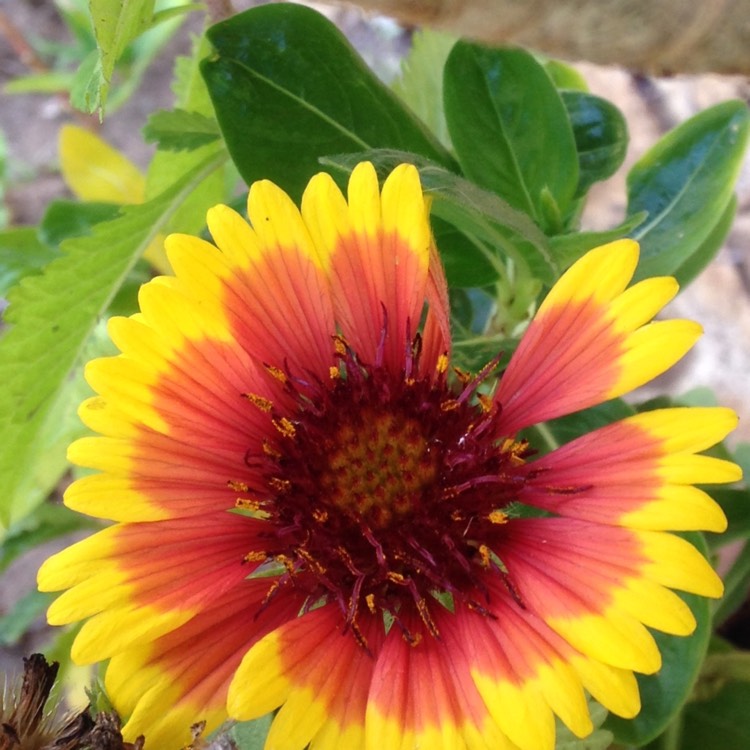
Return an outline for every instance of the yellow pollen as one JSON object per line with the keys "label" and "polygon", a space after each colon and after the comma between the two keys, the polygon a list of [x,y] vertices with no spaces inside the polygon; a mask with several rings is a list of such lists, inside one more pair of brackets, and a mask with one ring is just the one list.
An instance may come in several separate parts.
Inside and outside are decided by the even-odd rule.
{"label": "yellow pollen", "polygon": [[272,477],[269,481],[269,485],[278,492],[283,492],[288,491],[291,487],[291,482],[287,480],[277,477]]}
{"label": "yellow pollen", "polygon": [[465,385],[469,383],[471,379],[471,374],[457,367],[454,367],[454,372],[457,378],[461,384]]}
{"label": "yellow pollen", "polygon": [[329,516],[328,512],[324,510],[317,508],[313,510],[312,515],[315,520],[320,523],[324,523],[328,520]]}
{"label": "yellow pollen", "polygon": [[228,488],[236,492],[249,492],[249,486],[243,482],[230,480],[227,483]]}
{"label": "yellow pollen", "polygon": [[400,585],[404,585],[405,579],[403,575],[392,571],[388,571],[385,576],[392,582]]}
{"label": "yellow pollen", "polygon": [[489,568],[491,559],[491,552],[488,546],[484,544],[481,544],[478,549],[479,552],[481,565],[485,568]]}
{"label": "yellow pollen", "polygon": [[265,454],[270,457],[275,458],[280,458],[282,454],[275,448],[273,446],[268,440],[264,439],[262,443],[262,449]]}
{"label": "yellow pollen", "polygon": [[336,353],[340,356],[345,356],[347,349],[346,344],[342,337],[336,336],[334,339],[334,349]]}
{"label": "yellow pollen", "polygon": [[513,466],[520,466],[526,463],[523,454],[526,450],[528,446],[528,442],[526,440],[516,441],[511,438],[506,438],[501,447],[501,452],[507,454]]}
{"label": "yellow pollen", "polygon": [[375,599],[373,594],[371,592],[365,596],[365,601],[369,611],[373,614],[377,613],[376,612]]}
{"label": "yellow pollen", "polygon": [[239,509],[249,510],[256,511],[260,509],[260,504],[257,500],[248,498],[237,498],[235,502],[235,507]]}
{"label": "yellow pollen", "polygon": [[265,368],[269,374],[283,384],[286,384],[287,380],[286,374],[280,369],[276,367],[270,365],[266,365]]}
{"label": "yellow pollen", "polygon": [[296,434],[296,429],[293,423],[287,417],[280,417],[282,418],[272,420],[273,424],[283,437],[290,438],[294,438]]}
{"label": "yellow pollen", "polygon": [[267,553],[262,551],[253,551],[246,554],[243,558],[245,562],[261,562],[267,559]]}
{"label": "yellow pollen", "polygon": [[330,366],[329,369],[329,375],[331,379],[339,379],[341,376],[340,370],[338,367],[334,366]]}
{"label": "yellow pollen", "polygon": [[246,393],[242,395],[246,399],[260,410],[267,413],[273,408],[273,402],[259,395],[251,393]]}
{"label": "yellow pollen", "polygon": [[499,510],[494,510],[488,514],[488,520],[493,524],[503,524],[507,523],[508,519],[506,514]]}
{"label": "yellow pollen", "polygon": [[440,375],[446,372],[448,368],[449,362],[448,356],[444,353],[439,356],[436,365],[436,370]]}
{"label": "yellow pollen", "polygon": [[444,401],[440,405],[441,411],[446,412],[456,410],[460,405],[457,399],[449,399]]}
{"label": "yellow pollen", "polygon": [[477,394],[477,398],[482,409],[485,414],[491,412],[494,405],[494,401],[491,398],[484,394]]}

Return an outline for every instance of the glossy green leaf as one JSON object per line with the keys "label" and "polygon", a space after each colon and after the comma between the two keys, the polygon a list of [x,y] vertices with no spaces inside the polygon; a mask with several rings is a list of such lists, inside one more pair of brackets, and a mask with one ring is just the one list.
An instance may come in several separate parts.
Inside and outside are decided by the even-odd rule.
{"label": "glossy green leaf", "polygon": [[700,246],[686,261],[675,270],[674,276],[683,288],[693,281],[716,256],[723,245],[733,225],[737,210],[737,195],[732,195],[725,210]]}
{"label": "glossy green leaf", "polygon": [[163,228],[173,213],[199,181],[222,164],[223,160],[214,156],[158,198],[141,205],[126,207],[118,218],[98,225],[88,237],[67,240],[63,245],[62,255],[47,266],[42,274],[28,277],[10,291],[6,320],[9,325],[0,342],[0,435],[0,524],[5,525],[29,513],[35,499],[28,495],[28,468],[32,463],[37,442],[48,426],[47,421],[72,368],[101,317],[142,252]]}
{"label": "glossy green leaf", "polygon": [[0,296],[5,296],[10,288],[26,275],[38,272],[58,255],[56,250],[40,240],[36,228],[26,228],[12,229],[0,232]]}
{"label": "glossy green leaf", "polygon": [[221,137],[218,125],[214,119],[196,112],[191,112],[179,108],[172,110],[159,110],[150,116],[144,129],[144,137],[147,142],[157,143],[160,149],[171,151],[190,151],[217,140]]}
{"label": "glossy green leaf", "polygon": [[553,59],[543,61],[544,67],[550,77],[557,88],[561,90],[568,90],[588,92],[588,85],[585,78],[577,69],[570,65],[559,60]]}
{"label": "glossy green leaf", "polygon": [[[642,710],[634,719],[625,720],[610,714],[604,726],[613,732],[617,741],[622,744],[638,746],[644,745],[662,733],[678,714],[689,697],[705,656],[711,635],[711,623],[710,604],[704,597],[678,592],[694,614],[697,624],[696,631],[689,637],[680,637],[654,632],[654,636],[662,656],[662,668],[654,675],[636,675],[642,702]],[[703,554],[707,554],[707,548],[701,534],[694,532],[680,534],[697,547]]]}
{"label": "glossy green leaf", "polygon": [[606,100],[588,93],[577,91],[562,91],[561,96],[568,113],[573,130],[579,163],[579,177],[575,197],[584,196],[594,183],[608,178],[616,172],[625,158],[629,139],[626,121],[618,108]]}
{"label": "glossy green leaf", "polygon": [[452,289],[487,286],[498,279],[499,271],[489,258],[489,251],[477,238],[469,237],[450,223],[436,216],[432,216],[433,235],[444,266],[448,283]]}
{"label": "glossy green leaf", "polygon": [[747,708],[750,704],[750,683],[745,681],[733,681],[726,684],[708,700],[692,702],[686,707],[679,744],[679,750],[747,750],[750,746],[750,713]]}
{"label": "glossy green leaf", "polygon": [[416,30],[413,36],[411,49],[403,62],[400,76],[393,82],[392,87],[402,100],[427,126],[443,145],[450,148],[450,138],[443,108],[443,71],[448,54],[456,42],[456,37],[427,28]]}
{"label": "glossy green leaf", "polygon": [[572,128],[562,99],[546,71],[531,54],[519,49],[493,49],[462,41],[456,44],[447,59],[444,74],[444,101],[446,118],[452,142],[465,175],[478,185],[497,194],[515,208],[526,213],[548,232],[559,231],[560,227],[551,226],[542,202],[545,189],[557,206],[560,215],[565,215],[571,206],[578,183],[578,160]]}
{"label": "glossy green leaf", "polygon": [[750,538],[750,489],[729,489],[721,487],[713,487],[708,489],[708,493],[721,507],[727,517],[728,527],[725,532],[718,534],[706,534],[710,549],[714,550],[738,540],[744,540]]}
{"label": "glossy green leaf", "polygon": [[337,28],[316,11],[294,4],[273,4],[253,8],[213,27],[207,33],[215,54],[203,63],[202,69],[227,147],[243,179],[249,183],[262,178],[272,179],[298,200],[311,175],[320,170],[320,156],[385,147],[418,153],[444,165],[452,166],[452,158],[422,123],[403,106],[398,97],[376,78]]}
{"label": "glossy green leaf", "polygon": [[700,252],[710,254],[714,247],[705,244],[727,210],[747,145],[750,128],[750,113],[746,104],[739,101],[728,101],[701,112],[666,135],[637,162],[628,175],[628,215],[646,210],[650,217],[631,235],[641,243],[641,258],[636,277],[641,278],[674,273],[682,267],[693,268],[701,263]]}
{"label": "glossy green leaf", "polygon": [[635,230],[647,217],[645,211],[629,217],[620,225],[608,230],[585,232],[572,232],[553,236],[549,238],[549,244],[553,257],[561,268],[566,268],[591,249],[627,236]]}
{"label": "glossy green leaf", "polygon": [[750,584],[750,542],[747,542],[733,558],[731,566],[727,572],[723,575],[723,579],[725,588],[723,597],[716,608],[714,615],[715,623],[720,624],[724,622],[746,601]]}

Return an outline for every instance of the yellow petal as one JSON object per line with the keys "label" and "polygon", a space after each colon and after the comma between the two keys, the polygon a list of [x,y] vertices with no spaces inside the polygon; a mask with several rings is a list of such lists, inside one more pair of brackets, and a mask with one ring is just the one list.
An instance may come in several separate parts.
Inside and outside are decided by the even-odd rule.
{"label": "yellow petal", "polygon": [[77,197],[83,200],[122,204],[141,204],[145,198],[145,179],[136,166],[122,154],[90,131],[73,125],[66,125],[61,129],[59,146],[61,170],[64,180]]}

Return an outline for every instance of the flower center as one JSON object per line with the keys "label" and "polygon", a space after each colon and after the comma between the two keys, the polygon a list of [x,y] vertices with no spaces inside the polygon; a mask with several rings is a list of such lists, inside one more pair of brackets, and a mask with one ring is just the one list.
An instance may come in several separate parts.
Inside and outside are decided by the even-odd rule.
{"label": "flower center", "polygon": [[[502,563],[493,554],[509,504],[516,500],[523,480],[519,467],[528,451],[525,444],[497,438],[498,408],[475,391],[494,363],[473,379],[459,373],[460,388],[447,385],[447,361],[442,357],[435,373],[419,376],[419,339],[404,371],[397,376],[382,366],[363,363],[340,341],[336,343],[341,366],[332,370],[330,383],[303,381],[275,370],[297,407],[282,416],[272,404],[249,394],[250,400],[268,413],[275,428],[275,438],[247,456],[248,466],[260,472],[266,489],[251,498],[240,498],[237,503],[268,520],[269,528],[267,548],[250,554],[247,559],[283,565],[265,603],[287,584],[308,592],[309,607],[326,600],[338,603],[347,627],[361,640],[356,620],[364,608],[402,626],[406,637],[412,637],[401,621],[406,608],[415,611],[433,635],[439,635],[431,614],[436,606],[465,606],[488,613],[481,601],[483,574],[493,566],[503,575]],[[231,482],[232,489],[248,489],[240,482]]]}
{"label": "flower center", "polygon": [[416,419],[397,413],[384,412],[368,408],[341,424],[331,437],[327,465],[319,478],[319,482],[325,504],[348,515],[354,520],[361,519],[373,528],[384,529],[394,522],[407,518],[417,510],[423,497],[423,491],[429,491],[437,476],[436,456]]}

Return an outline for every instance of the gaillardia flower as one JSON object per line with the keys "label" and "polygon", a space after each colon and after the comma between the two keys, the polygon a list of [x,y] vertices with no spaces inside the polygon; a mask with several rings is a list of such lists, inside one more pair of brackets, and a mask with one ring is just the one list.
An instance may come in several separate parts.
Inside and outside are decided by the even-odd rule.
{"label": "gaillardia flower", "polygon": [[229,716],[244,721],[278,709],[265,746],[277,750],[442,750],[552,749],[555,714],[579,737],[591,732],[587,693],[617,715],[631,718],[640,708],[635,673],[658,671],[661,657],[648,628],[682,636],[693,632],[695,618],[671,588],[717,598],[723,585],[699,551],[670,530],[723,530],[726,521],[718,505],[693,484],[738,480],[736,465],[697,453],[723,439],[737,419],[724,408],[677,408],[645,412],[597,430],[542,455],[523,438],[525,428],[619,396],[666,370],[690,348],[701,330],[690,321],[649,322],[678,289],[673,278],[649,279],[627,288],[639,257],[636,243],[625,239],[592,251],[570,268],[548,294],[494,390],[489,387],[495,361],[474,376],[451,369],[447,292],[417,171],[407,164],[394,169],[380,190],[374,167],[363,162],[351,175],[347,201],[326,173],[311,179],[299,210],[279,188],[264,180],[250,187],[249,223],[225,205],[210,210],[207,223],[216,246],[191,236],[170,236],[166,248],[176,276],[156,278],[141,289],[139,314],[109,323],[121,355],[90,362],[86,377],[98,395],[82,404],[82,419],[98,436],[78,440],[69,451],[74,463],[99,471],[76,481],[65,495],[68,507],[116,523],[47,560],[38,576],[43,591],[65,590],[48,611],[51,624],[85,620],[72,648],[80,664],[109,659],[105,683],[116,708],[127,718],[125,737],[146,736],[147,748],[177,748],[190,741],[189,725],[204,718],[210,730]]}

